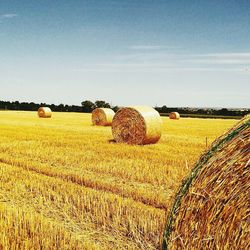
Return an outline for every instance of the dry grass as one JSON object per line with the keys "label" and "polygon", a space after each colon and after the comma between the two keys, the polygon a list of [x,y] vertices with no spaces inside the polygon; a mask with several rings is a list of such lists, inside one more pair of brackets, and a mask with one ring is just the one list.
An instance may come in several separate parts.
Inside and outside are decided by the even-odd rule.
{"label": "dry grass", "polygon": [[0,249],[40,249],[42,245],[43,249],[98,249],[94,243],[89,245],[89,242],[84,242],[72,237],[70,233],[66,232],[64,228],[54,224],[51,220],[45,217],[29,208],[28,210],[18,208],[7,205],[1,203],[0,208],[0,226],[1,230],[0,237]]}
{"label": "dry grass", "polygon": [[[1,174],[0,187],[0,223],[6,225],[0,235],[0,248],[5,244],[27,244],[35,249],[37,245],[52,246],[59,243],[62,249],[86,249],[105,249],[159,249],[162,239],[162,235],[166,221],[166,215],[169,209],[173,198],[182,180],[188,173],[199,156],[206,146],[206,137],[210,143],[225,130],[235,124],[236,120],[181,119],[178,123],[167,118],[163,118],[163,131],[161,140],[156,145],[138,146],[111,143],[112,135],[110,127],[91,127],[91,114],[53,113],[53,119],[38,119],[35,112],[14,112],[2,111],[0,115],[0,170]],[[33,231],[33,225],[37,225],[38,230]]]}

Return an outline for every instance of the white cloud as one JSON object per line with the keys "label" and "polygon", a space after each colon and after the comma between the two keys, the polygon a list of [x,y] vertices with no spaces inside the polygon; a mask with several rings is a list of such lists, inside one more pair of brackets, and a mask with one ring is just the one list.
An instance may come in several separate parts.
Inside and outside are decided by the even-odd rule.
{"label": "white cloud", "polygon": [[186,59],[183,60],[190,63],[201,64],[210,64],[219,65],[217,64],[226,65],[249,65],[250,63],[250,53],[248,52],[244,53],[217,53],[205,54],[191,55],[190,58]]}
{"label": "white cloud", "polygon": [[129,72],[154,73],[183,72],[224,72],[248,75],[250,74],[250,53],[229,53],[193,54],[159,53],[159,51],[146,52],[119,55],[112,58],[110,60],[103,63],[95,64],[85,64],[78,68],[70,71],[79,72]]}
{"label": "white cloud", "polygon": [[175,46],[171,46],[157,45],[133,45],[129,47],[129,49],[136,50],[155,50],[170,49],[175,49],[180,47]]}
{"label": "white cloud", "polygon": [[0,15],[1,18],[5,19],[9,19],[17,17],[18,15],[14,13],[8,13]]}
{"label": "white cloud", "polygon": [[135,72],[152,73],[156,73],[179,72],[221,72],[250,74],[250,69],[247,67],[234,67],[230,68],[224,67],[218,67],[196,66],[198,65],[190,66],[181,65],[161,64],[132,64],[134,63],[128,64],[116,64],[109,63],[105,64],[97,64],[85,65],[81,68],[73,69],[69,71],[74,72],[100,72],[104,73],[127,72],[131,73]]}
{"label": "white cloud", "polygon": [[206,57],[210,57],[225,58],[246,58],[244,57],[250,58],[250,52],[245,52],[241,53],[215,53],[205,54],[201,54],[198,56]]}

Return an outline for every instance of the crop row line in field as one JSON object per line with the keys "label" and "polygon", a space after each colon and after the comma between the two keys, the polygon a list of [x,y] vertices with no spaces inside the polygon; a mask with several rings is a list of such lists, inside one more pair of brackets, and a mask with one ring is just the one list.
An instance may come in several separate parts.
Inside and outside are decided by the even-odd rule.
{"label": "crop row line in field", "polygon": [[[85,171],[89,171],[106,175],[111,175],[127,181],[138,183],[143,183],[146,185],[152,184],[152,186],[162,187],[169,186],[169,183],[175,181],[171,179],[172,172],[178,171],[176,165],[184,170],[181,173],[183,177],[188,170],[189,164],[186,163],[193,161],[193,154],[189,155],[188,159],[179,157],[171,152],[166,154],[162,157],[159,152],[158,160],[151,160],[150,165],[149,162],[147,151],[133,159],[128,158],[121,155],[111,154],[112,150],[104,155],[101,153],[96,153],[95,148],[91,149],[66,148],[63,150],[59,149],[51,145],[41,144],[39,140],[39,143],[35,143],[23,142],[19,144],[13,143],[1,144],[1,151],[6,152],[16,158],[29,158],[37,161],[41,163],[48,163],[54,167],[63,166],[68,169],[73,169],[80,172]],[[128,152],[123,154],[132,156],[137,153]],[[185,168],[180,166],[188,166]]]}
{"label": "crop row line in field", "polygon": [[0,162],[20,167],[26,170],[34,171],[34,172],[48,176],[59,178],[79,185],[94,189],[108,192],[125,198],[132,199],[137,202],[140,202],[146,205],[161,209],[168,210],[167,202],[171,197],[171,192],[168,194],[161,189],[163,188],[156,187],[149,185],[142,184],[142,185],[135,183],[123,181],[115,178],[111,176],[104,178],[103,175],[99,177],[94,173],[89,173],[84,171],[80,176],[79,173],[67,173],[62,167],[59,172],[57,167],[54,171],[54,169],[44,164],[33,162],[29,159],[21,158],[23,159],[13,159],[13,156],[1,154]]}
{"label": "crop row line in field", "polygon": [[143,239],[147,242],[159,242],[158,236],[159,227],[162,227],[165,215],[164,211],[149,207],[145,205],[104,192],[90,189],[84,187],[80,188],[75,183],[65,183],[63,180],[34,173],[30,173],[15,166],[7,167],[2,167],[3,174],[1,178],[1,190],[5,190],[3,194],[9,193],[9,197],[16,203],[24,204],[41,209],[42,206],[42,212],[49,216],[55,210],[57,216],[61,214],[62,218],[67,218],[67,215],[74,220],[76,224],[87,222],[89,220],[95,223],[97,227],[102,227],[106,230],[111,231],[115,228],[119,228],[119,232],[134,240],[139,239],[143,243]]}
{"label": "crop row line in field", "polygon": [[[104,192],[118,197],[127,199],[139,204],[141,203],[143,205],[164,211],[166,213],[167,208],[163,202],[162,206],[159,202],[156,204],[153,202],[156,200],[150,200],[151,197],[139,197],[144,195],[149,192],[145,187],[141,187],[141,191],[132,187],[127,190],[124,188],[120,188],[115,185],[118,184],[108,180],[105,182],[101,182],[101,178],[103,181],[103,177],[92,182],[94,175],[88,179],[84,176],[79,176],[76,174],[72,174],[68,175],[61,172],[59,173],[56,171],[52,172],[45,166],[39,164],[39,166],[35,167],[36,163],[30,163],[22,162],[22,160],[16,160],[3,158],[0,154],[0,162],[14,167],[22,168],[23,170],[30,171],[45,176],[55,178],[59,180],[78,185],[82,187],[89,188],[89,189]],[[152,194],[154,199],[159,199],[159,196],[160,195],[162,195],[162,199],[165,203],[165,199],[170,197],[163,196],[159,191],[158,195],[154,190],[148,194]],[[110,186],[100,186],[97,184],[110,184]],[[128,193],[119,193],[123,191],[128,191]],[[131,193],[129,192],[131,188]],[[142,192],[140,195],[140,191]]]}

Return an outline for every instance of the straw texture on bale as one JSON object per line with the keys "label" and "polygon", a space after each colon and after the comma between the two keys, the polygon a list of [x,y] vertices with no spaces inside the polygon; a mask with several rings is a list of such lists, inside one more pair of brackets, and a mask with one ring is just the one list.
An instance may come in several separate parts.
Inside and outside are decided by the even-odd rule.
{"label": "straw texture on bale", "polygon": [[40,107],[38,110],[38,116],[41,118],[50,118],[52,116],[52,112],[50,108],[48,107]]}
{"label": "straw texture on bale", "polygon": [[159,114],[156,110],[151,107],[145,106],[134,106],[132,107],[128,107],[118,110],[113,119],[112,126],[112,130],[113,136],[115,141],[119,143],[135,144],[140,145],[155,143],[160,139],[161,135],[162,126],[162,122],[161,118]]}
{"label": "straw texture on bale", "polygon": [[172,112],[169,114],[169,118],[172,119],[180,119],[180,114],[177,112]]}
{"label": "straw texture on bale", "polygon": [[182,186],[176,196],[172,209],[169,214],[166,228],[164,234],[163,249],[250,249],[250,184],[250,116],[247,116],[234,127],[215,141],[207,152],[203,154],[198,162],[193,169],[189,177],[184,181]]}
{"label": "straw texture on bale", "polygon": [[111,126],[113,118],[115,114],[115,113],[112,109],[108,108],[97,108],[93,110],[92,115],[92,121],[93,125],[106,126]]}

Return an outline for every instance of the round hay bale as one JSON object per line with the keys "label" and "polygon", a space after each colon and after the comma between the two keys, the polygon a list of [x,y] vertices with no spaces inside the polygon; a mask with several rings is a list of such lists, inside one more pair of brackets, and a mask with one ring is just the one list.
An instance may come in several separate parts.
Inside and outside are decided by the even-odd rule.
{"label": "round hay bale", "polygon": [[50,108],[48,107],[40,107],[38,110],[38,116],[41,118],[50,118],[52,116],[52,112]]}
{"label": "round hay bale", "polygon": [[250,244],[249,241],[250,234],[249,230],[250,208],[250,135],[250,116],[247,116],[234,127],[215,141],[207,152],[202,155],[200,159],[191,172],[190,176],[186,179],[177,194],[172,208],[169,214],[166,228],[164,234],[163,249],[249,249]]}
{"label": "round hay bale", "polygon": [[172,119],[180,119],[180,114],[177,112],[172,112],[169,114],[169,118]]}
{"label": "round hay bale", "polygon": [[93,125],[106,126],[110,126],[112,123],[113,118],[115,114],[115,113],[112,109],[108,108],[97,108],[93,110],[92,115],[92,123]]}
{"label": "round hay bale", "polygon": [[140,145],[155,143],[159,140],[161,136],[162,122],[161,118],[159,114],[156,110],[151,107],[145,106],[134,106],[132,107],[128,107],[119,109],[115,115],[113,119],[112,126],[112,130],[113,136],[115,141],[119,143],[135,144]]}

